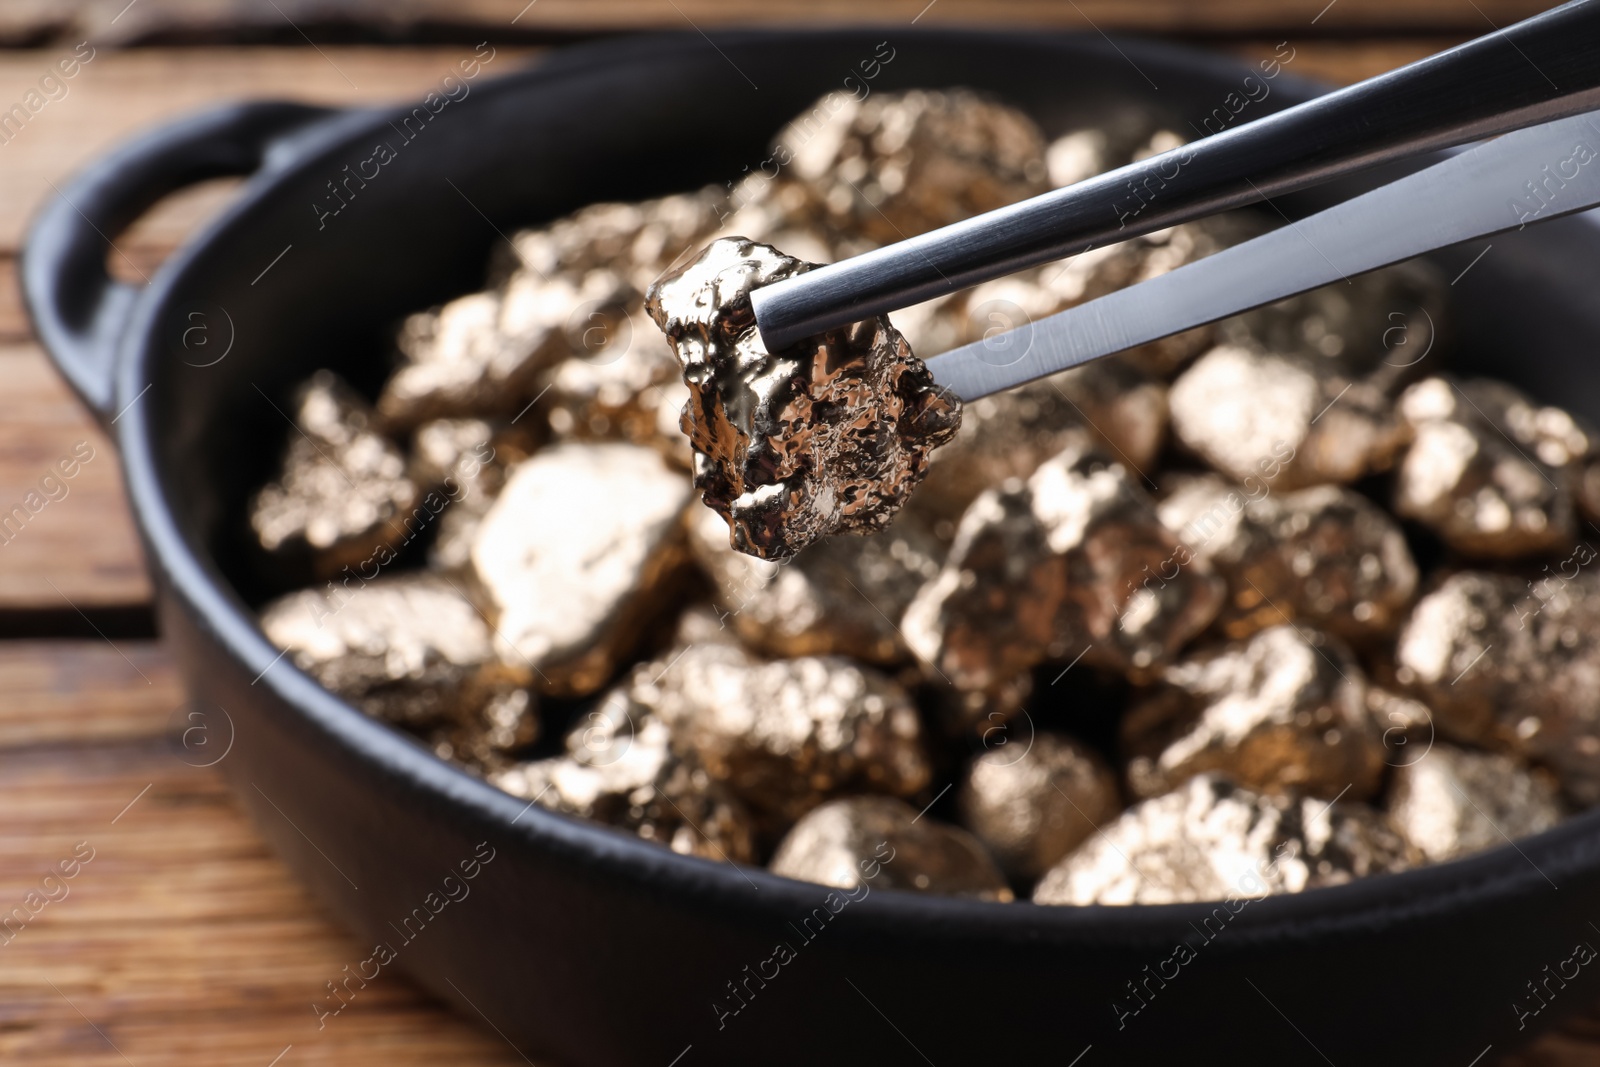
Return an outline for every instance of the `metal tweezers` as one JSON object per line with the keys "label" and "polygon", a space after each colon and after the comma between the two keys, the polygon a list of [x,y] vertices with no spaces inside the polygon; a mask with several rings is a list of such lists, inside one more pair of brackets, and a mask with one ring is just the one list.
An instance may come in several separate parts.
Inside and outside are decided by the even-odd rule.
{"label": "metal tweezers", "polygon": [[[1480,140],[1474,146],[1365,194],[1149,280],[932,358],[927,362],[936,380],[969,401],[1123,350],[1438,248],[1552,219],[1600,204],[1600,0],[1577,1],[1356,85],[1086,181],[755,290],[752,296],[758,327],[770,351],[817,333],[1042,264],[1388,163]],[[1131,218],[1126,205],[1135,194],[1141,207]]]}

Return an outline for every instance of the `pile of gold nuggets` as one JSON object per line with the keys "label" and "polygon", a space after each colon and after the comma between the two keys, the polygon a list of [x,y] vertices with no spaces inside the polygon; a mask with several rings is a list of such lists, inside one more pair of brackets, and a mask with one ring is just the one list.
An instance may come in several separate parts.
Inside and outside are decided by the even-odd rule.
{"label": "pile of gold nuggets", "polygon": [[[1442,374],[1447,286],[1426,263],[1401,264],[966,405],[955,437],[930,455],[925,478],[885,530],[828,537],[784,560],[736,552],[725,520],[696,499],[680,413],[689,395],[674,351],[644,310],[647,290],[718,237],[742,236],[809,262],[832,262],[1180,145],[1182,139],[1133,111],[1049,142],[1027,116],[969,90],[826,97],[777,137],[790,161],[778,174],[636,204],[598,204],[516,236],[490,266],[490,286],[404,321],[393,373],[373,403],[324,370],[300,387],[280,474],[251,498],[249,520],[259,552],[317,580],[263,607],[264,633],[324,686],[507,792],[686,853],[848,889],[873,865],[874,886],[1045,904],[1169,903],[1299,891],[1464,855],[1543,830],[1600,800],[1600,588],[1591,537],[1600,539],[1600,440],[1589,426],[1500,382]],[[934,300],[892,316],[913,351],[925,358],[1167,271],[1267,228],[1238,214],[1180,226]]]}

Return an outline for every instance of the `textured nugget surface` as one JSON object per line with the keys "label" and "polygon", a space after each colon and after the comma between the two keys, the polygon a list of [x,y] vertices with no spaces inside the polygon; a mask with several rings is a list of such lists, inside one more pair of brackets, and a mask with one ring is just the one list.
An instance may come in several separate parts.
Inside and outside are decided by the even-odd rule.
{"label": "textured nugget surface", "polygon": [[750,303],[751,290],[808,270],[811,265],[740,237],[714,241],[698,258],[652,288],[646,307],[676,349],[690,393],[681,422],[695,452],[694,480],[706,503],[729,523],[733,547],[760,558],[786,559],[821,537],[839,533],[883,530],[926,472],[930,451],[953,437],[960,424],[960,401],[938,385],[885,317],[876,317],[808,339],[779,353],[769,353],[762,342]]}

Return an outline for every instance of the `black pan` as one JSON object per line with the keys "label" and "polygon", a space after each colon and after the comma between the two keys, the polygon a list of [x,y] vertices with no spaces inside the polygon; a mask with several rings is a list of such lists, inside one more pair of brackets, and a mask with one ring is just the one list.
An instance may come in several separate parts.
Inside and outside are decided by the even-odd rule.
{"label": "black pan", "polygon": [[[491,81],[509,59],[492,59],[473,81],[441,63],[441,91],[469,94],[439,107],[408,143],[396,129],[403,112],[331,112],[284,104],[233,105],[151,132],[88,169],[36,221],[23,261],[24,286],[38,332],[68,379],[114,434],[157,589],[162,635],[180,662],[196,709],[234,732],[221,768],[279,853],[363,942],[386,948],[349,963],[365,976],[397,968],[534,1055],[569,1064],[1080,1063],[1201,1061],[1468,1064],[1492,1043],[1496,1054],[1600,993],[1600,968],[1570,964],[1577,943],[1600,944],[1600,814],[1582,815],[1539,837],[1438,867],[1250,904],[1224,922],[1207,906],[1041,909],[880,891],[821,922],[822,888],[691,858],[529,806],[464,774],[320,688],[280,656],[257,629],[252,609],[268,593],[241,559],[236,533],[247,493],[268,477],[285,438],[284,397],[315,368],[328,365],[371,391],[384,376],[388,334],[399,315],[477,287],[499,235],[605,197],[633,199],[739,178],[783,121],[851,75],[887,41],[894,54],[871,87],[980,86],[1028,109],[1051,134],[1133,100],[1160,108],[1180,130],[1211,116],[1257,67],[1160,45],[1045,33],[927,32],[899,29],[663,35],[568,48],[529,71]],[[1456,368],[1482,368],[1599,421],[1600,227],[1584,216],[1507,236],[1455,286]],[[252,174],[238,201],[139,290],[107,281],[105,243],[166,192],[217,174]],[[379,140],[401,147],[335,216],[327,187],[370,158]],[[1252,108],[1262,113],[1316,94],[1291,63]],[[1452,277],[1479,249],[1438,257]],[[1201,947],[1181,966],[1168,961],[1185,938]],[[1284,201],[1289,213],[1327,202],[1326,194]],[[307,989],[307,1000],[337,1007],[325,989]]]}

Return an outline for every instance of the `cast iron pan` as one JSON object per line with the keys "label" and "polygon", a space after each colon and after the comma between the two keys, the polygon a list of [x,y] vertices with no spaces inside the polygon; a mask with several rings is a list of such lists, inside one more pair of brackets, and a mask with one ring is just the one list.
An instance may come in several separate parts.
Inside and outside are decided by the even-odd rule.
{"label": "cast iron pan", "polygon": [[[247,492],[268,477],[288,430],[277,406],[310,371],[328,365],[370,391],[384,376],[388,333],[402,314],[477,287],[498,236],[605,198],[635,199],[735,179],[767,158],[765,143],[782,123],[888,43],[894,54],[873,89],[971,84],[1023,106],[1052,134],[1130,100],[1159,108],[1179,130],[1211,113],[1254,67],[1175,48],[1073,35],[889,30],[657,35],[576,47],[499,81],[503,57],[426,123],[336,216],[324,217],[328,185],[393,141],[400,112],[331,112],[280,103],[228,106],[147,134],[87,170],[38,218],[25,253],[22,278],[37,329],[62,371],[115,436],[158,592],[160,624],[200,713],[234,733],[220,766],[275,848],[351,930],[381,950],[350,963],[365,976],[397,967],[534,1056],[570,1065],[900,1063],[1312,1062],[1468,1064],[1492,1043],[1497,1054],[1600,993],[1600,968],[1583,968],[1521,1030],[1516,1006],[1583,941],[1599,944],[1600,814],[1582,815],[1541,836],[1450,864],[1252,904],[1223,921],[1209,906],[1040,909],[879,891],[827,918],[824,889],[683,856],[530,806],[473,779],[318,687],[263,639],[250,609],[269,593],[243,566],[236,533]],[[1484,369],[1599,421],[1600,228],[1583,216],[1505,237],[1455,288],[1456,368]],[[106,241],[172,189],[218,174],[252,174],[237,202],[140,291],[107,280]],[[1259,113],[1315,94],[1288,67]],[[1451,277],[1481,249],[1439,256]],[[1326,193],[1280,204],[1291,215],[1328,199]],[[188,328],[215,330],[200,350]],[[337,1007],[321,987],[306,1000]],[[1194,958],[1171,963],[1184,940]]]}

